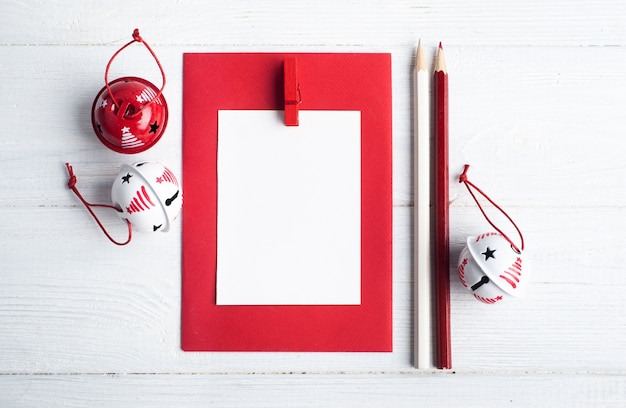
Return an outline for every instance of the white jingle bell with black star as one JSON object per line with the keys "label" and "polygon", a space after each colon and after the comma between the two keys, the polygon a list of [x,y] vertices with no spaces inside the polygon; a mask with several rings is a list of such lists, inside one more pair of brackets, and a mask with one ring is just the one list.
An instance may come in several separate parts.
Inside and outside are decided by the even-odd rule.
{"label": "white jingle bell with black star", "polygon": [[523,295],[527,284],[529,280],[530,268],[524,254],[513,246],[502,234],[493,232],[467,238],[467,246],[461,251],[457,270],[461,282],[466,289],[472,293],[477,300],[487,304],[497,303],[510,296],[518,297]]}
{"label": "white jingle bell with black star", "polygon": [[131,165],[123,165],[112,186],[112,203],[121,210],[120,217],[127,220],[132,224],[133,230],[148,232],[167,232],[172,222],[178,215],[182,206],[182,192],[180,184],[174,174],[165,166],[157,162],[141,162]]}

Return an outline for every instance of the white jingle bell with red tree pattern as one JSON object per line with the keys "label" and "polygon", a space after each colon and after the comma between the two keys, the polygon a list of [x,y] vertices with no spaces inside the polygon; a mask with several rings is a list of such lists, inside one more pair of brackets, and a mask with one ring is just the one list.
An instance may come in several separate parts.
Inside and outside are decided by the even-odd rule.
{"label": "white jingle bell with red tree pattern", "polygon": [[467,244],[461,252],[457,269],[459,278],[463,286],[478,300],[487,304],[494,304],[509,296],[518,297],[523,295],[527,284],[529,280],[530,268],[523,252],[516,248],[500,233],[493,232],[467,238]]}
{"label": "white jingle bell with red tree pattern", "polygon": [[119,216],[132,224],[134,230],[147,232],[168,231],[172,222],[178,215],[182,206],[182,192],[181,187],[174,173],[158,162],[141,162],[131,165],[123,165],[112,186],[112,199],[113,205],[120,209]]}
{"label": "white jingle bell with red tree pattern", "polygon": [[[181,187],[175,175],[165,166],[156,162],[140,162],[133,165],[123,165],[113,184],[111,192],[113,204],[91,203],[84,199],[77,187],[77,179],[70,164],[66,163],[67,170],[69,175],[68,186],[84,205],[108,239],[116,245],[125,245],[131,242],[133,229],[139,231],[153,232],[160,231],[165,232],[170,229],[171,224],[181,211],[182,203],[182,194]],[[107,208],[115,211],[126,224],[128,229],[128,235],[125,241],[116,240],[108,231],[95,212],[93,208]]]}
{"label": "white jingle bell with red tree pattern", "polygon": [[[487,304],[497,303],[510,296],[517,297],[522,296],[529,280],[530,270],[527,259],[523,253],[524,249],[524,239],[520,230],[510,216],[477,186],[468,180],[467,173],[470,165],[465,165],[463,173],[459,176],[459,182],[465,184],[468,191],[478,206],[486,220],[497,232],[486,233],[475,237],[468,237],[466,245],[460,253],[457,271],[462,285],[473,294],[476,299]],[[510,221],[519,235],[521,244],[519,247],[493,223],[487,215],[472,189],[476,190]]]}

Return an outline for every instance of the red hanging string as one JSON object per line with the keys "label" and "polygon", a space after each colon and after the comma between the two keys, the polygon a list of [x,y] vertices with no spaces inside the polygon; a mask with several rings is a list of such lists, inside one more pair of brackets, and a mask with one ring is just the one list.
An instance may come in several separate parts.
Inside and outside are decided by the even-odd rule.
{"label": "red hanging string", "polygon": [[132,228],[130,223],[127,219],[126,221],[128,229],[128,238],[125,242],[121,242],[117,241],[108,233],[103,225],[94,212],[91,207],[101,207],[113,209],[117,212],[122,212],[114,206],[105,204],[92,204],[86,201],[79,192],[76,186],[77,179],[74,174],[72,166],[67,162],[66,165],[69,175],[68,186],[76,195],[81,201],[90,213],[97,223],[100,228],[111,242],[115,244],[120,246],[128,244],[131,240],[132,236]]}
{"label": "red hanging string", "polygon": [[470,166],[466,164],[462,173],[459,178],[459,183],[464,183],[483,215],[490,225],[508,241],[517,252],[520,252],[520,248],[503,232],[489,219],[475,195],[470,188],[473,188],[484,197],[508,219],[516,229],[521,239],[521,250],[524,250],[524,239],[520,230],[510,216],[487,195],[479,188],[467,179],[467,174],[466,174]]}
{"label": "red hanging string", "polygon": [[[135,115],[139,113],[154,101],[161,96],[166,83],[166,79],[164,71],[158,58],[154,52],[151,48],[143,39],[140,35],[137,27],[132,34],[133,40],[132,40],[123,46],[112,56],[107,65],[105,71],[105,82],[108,93],[112,96],[113,92],[112,94],[109,84],[108,77],[109,70],[112,63],[119,53],[129,46],[135,42],[143,43],[155,60],[160,70],[162,77],[163,81],[161,89],[159,91],[150,102],[143,106],[140,110],[135,113]],[[112,98],[113,102],[115,106],[119,109],[117,102]]]}

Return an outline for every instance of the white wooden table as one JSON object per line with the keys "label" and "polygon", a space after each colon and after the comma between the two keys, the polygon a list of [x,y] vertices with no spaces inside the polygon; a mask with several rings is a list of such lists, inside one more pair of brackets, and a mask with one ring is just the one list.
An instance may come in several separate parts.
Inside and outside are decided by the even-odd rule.
{"label": "white wooden table", "polygon": [[[626,227],[626,23],[626,5],[620,1],[537,1],[509,2],[444,0],[336,1],[169,1],[3,1],[0,5],[0,258],[0,407],[112,407],[439,406],[626,406],[626,275],[623,234]],[[122,163],[145,159],[159,160],[181,173],[182,52],[267,51],[391,52],[393,67],[394,185],[394,352],[386,353],[186,353],[180,350],[180,222],[168,234],[137,236],[128,247],[110,245],[67,187],[66,160],[73,164],[83,196],[94,202],[108,201],[111,180]],[[454,182],[466,162],[472,165],[470,178],[512,214],[524,233],[535,274],[526,299],[493,306],[483,305],[464,292],[451,264],[453,371],[412,369],[412,66],[419,37],[432,59],[437,42],[443,41],[450,75],[451,258],[454,264],[466,237],[490,230],[462,185]],[[165,137],[149,151],[129,158],[108,150],[94,137],[89,118],[92,100],[103,85],[103,70],[112,53],[128,40],[135,26],[155,49],[169,77],[166,93],[171,115]],[[159,82],[158,72],[146,51],[139,46],[116,61],[110,76],[137,75]]]}

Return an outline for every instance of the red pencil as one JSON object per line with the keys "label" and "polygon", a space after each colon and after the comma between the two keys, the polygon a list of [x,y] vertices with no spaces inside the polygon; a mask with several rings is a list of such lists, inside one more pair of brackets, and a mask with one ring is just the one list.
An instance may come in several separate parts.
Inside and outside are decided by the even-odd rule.
{"label": "red pencil", "polygon": [[448,144],[448,74],[441,43],[440,42],[435,66],[433,87],[434,103],[435,183],[434,208],[435,213],[434,220],[435,235],[434,248],[434,261],[436,293],[437,335],[437,367],[441,369],[448,369],[452,367],[451,356],[450,309],[450,293],[449,289],[450,281],[449,254],[449,197]]}

